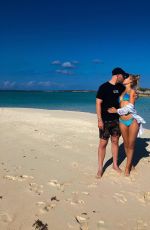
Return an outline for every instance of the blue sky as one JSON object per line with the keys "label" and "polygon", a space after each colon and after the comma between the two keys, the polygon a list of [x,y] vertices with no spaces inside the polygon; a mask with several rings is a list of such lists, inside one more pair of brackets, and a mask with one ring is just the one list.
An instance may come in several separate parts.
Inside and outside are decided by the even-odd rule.
{"label": "blue sky", "polygon": [[150,14],[150,4],[148,0],[137,1],[133,0],[128,0],[124,1],[118,0],[114,0],[70,1],[66,0],[62,1],[58,0],[53,1],[43,0],[36,1],[32,0],[13,1],[9,0],[1,3],[0,12],[0,26],[1,30],[0,43],[0,89],[40,89],[44,90],[67,89],[97,89],[100,84],[108,80],[111,76],[111,70],[115,67],[119,66],[131,73],[141,74],[141,79],[140,83],[142,87],[150,87],[150,70],[149,66],[150,60],[150,32],[149,28]]}

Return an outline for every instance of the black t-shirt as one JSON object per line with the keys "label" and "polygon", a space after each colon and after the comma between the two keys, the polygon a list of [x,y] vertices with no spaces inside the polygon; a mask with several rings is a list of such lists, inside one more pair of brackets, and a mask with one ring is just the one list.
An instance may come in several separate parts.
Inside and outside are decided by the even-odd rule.
{"label": "black t-shirt", "polygon": [[114,113],[115,114],[107,112],[108,108],[115,107],[115,108],[119,108],[119,97],[125,89],[125,88],[121,83],[117,83],[116,85],[111,84],[110,82],[105,82],[107,83],[102,84],[99,88],[97,92],[96,98],[100,99],[104,102],[102,102],[101,111],[102,109],[101,113],[103,121],[111,121],[119,118],[118,114]]}

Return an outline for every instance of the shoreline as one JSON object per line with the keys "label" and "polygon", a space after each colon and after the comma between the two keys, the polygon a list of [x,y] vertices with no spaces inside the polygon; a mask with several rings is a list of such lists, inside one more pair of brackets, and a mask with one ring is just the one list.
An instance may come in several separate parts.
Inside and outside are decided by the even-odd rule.
{"label": "shoreline", "polygon": [[[150,206],[149,172],[150,168],[150,130],[145,130],[144,134],[137,140],[136,157],[136,170],[131,173],[130,177],[124,177],[124,175],[116,173],[112,168],[112,156],[110,143],[108,144],[105,162],[106,170],[101,180],[95,178],[97,170],[97,149],[99,140],[96,115],[91,113],[86,112],[54,110],[19,108],[0,108],[0,144],[1,148],[0,169],[0,184],[1,188],[0,197],[1,210],[0,211],[0,229],[6,230],[10,229],[31,230],[35,230],[39,220],[50,229],[61,230],[71,229],[75,230],[80,229],[93,229],[122,230],[139,228],[148,230],[150,226],[149,214]],[[122,138],[120,138],[119,159],[120,167],[124,170],[126,159],[123,150]]]}
{"label": "shoreline", "polygon": [[[23,93],[21,92],[28,93],[35,93],[39,92],[44,93],[48,92],[49,93],[56,93],[54,92],[61,93],[67,92],[76,93],[95,93],[98,91],[96,90],[0,90],[0,94],[2,92],[14,92]],[[148,90],[142,92],[142,91],[137,90],[137,91],[142,98],[142,96],[149,97],[150,97],[150,91]]]}
{"label": "shoreline", "polygon": [[[38,111],[38,110],[42,112],[42,111],[46,111],[48,112],[53,111],[54,113],[57,112],[58,114],[59,110],[61,112],[74,113],[78,114],[76,113],[87,114],[91,114],[95,116],[95,120],[97,123],[97,119],[96,112],[91,112],[93,111],[89,112],[85,111],[74,110],[70,110],[54,109],[40,108],[36,107],[32,108],[34,107],[0,107],[0,110],[8,109],[9,110],[28,110],[32,112],[32,109],[34,112],[34,110]],[[150,128],[145,127],[145,123],[143,129],[146,130],[150,130]]]}

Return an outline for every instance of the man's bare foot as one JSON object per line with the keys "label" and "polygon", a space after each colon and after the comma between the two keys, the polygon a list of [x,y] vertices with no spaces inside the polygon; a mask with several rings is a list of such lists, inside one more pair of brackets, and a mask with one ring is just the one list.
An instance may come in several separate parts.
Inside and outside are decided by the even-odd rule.
{"label": "man's bare foot", "polygon": [[98,179],[100,179],[102,177],[103,173],[103,169],[98,169],[98,171],[96,177]]}
{"label": "man's bare foot", "polygon": [[122,170],[117,166],[113,166],[113,169],[117,171],[118,173],[122,173]]}

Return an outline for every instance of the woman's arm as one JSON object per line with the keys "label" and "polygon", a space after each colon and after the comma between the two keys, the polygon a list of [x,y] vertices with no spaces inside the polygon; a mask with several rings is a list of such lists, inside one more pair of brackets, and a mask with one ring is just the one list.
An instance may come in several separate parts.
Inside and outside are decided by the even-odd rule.
{"label": "woman's arm", "polygon": [[130,98],[129,103],[133,104],[134,106],[136,98],[137,94],[136,94],[135,90],[132,89],[130,92]]}
{"label": "woman's arm", "polygon": [[111,113],[118,113],[120,115],[125,115],[129,113],[136,113],[136,109],[135,111],[134,106],[136,97],[136,93],[133,89],[130,93],[130,95],[129,104],[119,109],[117,109],[113,107],[108,109],[108,112]]}

